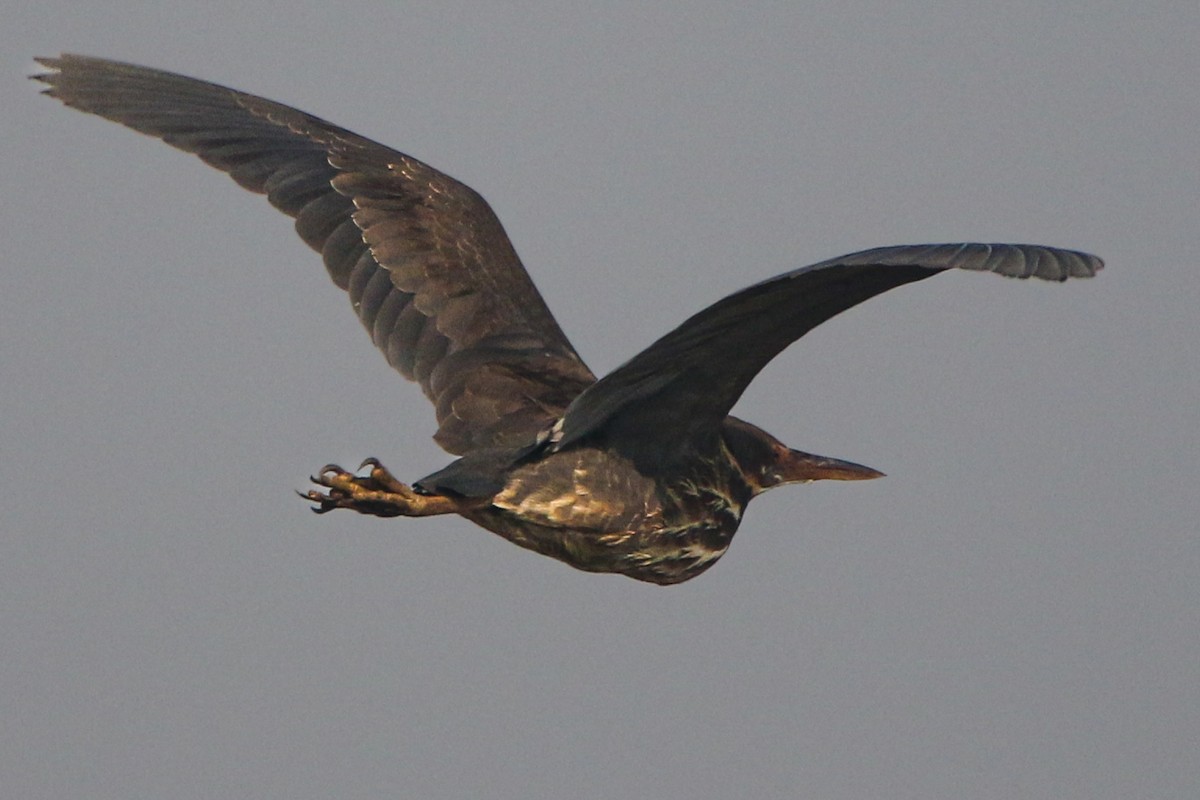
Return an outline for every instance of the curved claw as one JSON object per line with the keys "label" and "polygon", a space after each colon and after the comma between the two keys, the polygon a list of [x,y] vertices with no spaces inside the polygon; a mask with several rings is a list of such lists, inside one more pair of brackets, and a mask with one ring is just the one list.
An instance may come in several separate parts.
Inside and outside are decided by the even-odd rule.
{"label": "curved claw", "polygon": [[375,468],[381,468],[382,466],[381,462],[376,457],[366,457],[358,467],[358,471],[360,471],[368,466]]}
{"label": "curved claw", "polygon": [[296,490],[296,494],[304,500],[317,504],[309,509],[316,514],[324,514],[338,507],[331,496],[322,493],[316,490],[309,490],[307,493]]}

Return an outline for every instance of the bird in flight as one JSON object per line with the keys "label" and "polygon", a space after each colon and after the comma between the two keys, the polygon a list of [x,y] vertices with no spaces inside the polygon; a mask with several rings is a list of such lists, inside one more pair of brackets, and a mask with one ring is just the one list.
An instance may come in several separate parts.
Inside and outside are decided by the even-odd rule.
{"label": "bird in flight", "polygon": [[436,410],[436,442],[458,460],[408,486],[371,457],[353,472],[328,464],[311,480],[319,487],[302,494],[319,514],[341,508],[383,517],[457,514],[514,543],[586,571],[616,573],[662,585],[681,583],[707,570],[726,552],[749,500],[772,487],[818,480],[863,480],[883,475],[863,465],[796,450],[729,412],[755,375],[784,348],[820,323],[884,291],[955,268],[1054,281],[1094,276],[1104,262],[1086,253],[1036,245],[964,243],[881,247],[845,255],[776,276],[730,295],[694,315],[600,380],[576,353],[536,289],[493,211],[476,191],[418,160],[286,105],[185,76],[110,60],[66,54],[36,60],[48,70],[35,76],[49,96],[195,154],[294,219],[296,231],[321,256],[333,282],[349,294],[352,307],[390,364],[419,385]]}

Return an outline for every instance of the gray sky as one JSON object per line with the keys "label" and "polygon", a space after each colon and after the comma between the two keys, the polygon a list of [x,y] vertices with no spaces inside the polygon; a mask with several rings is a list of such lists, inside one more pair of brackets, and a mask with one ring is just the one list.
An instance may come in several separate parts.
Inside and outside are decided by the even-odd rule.
{"label": "gray sky", "polygon": [[[1197,229],[1200,225],[1200,9],[1188,2],[656,4],[357,3],[46,3],[4,10],[2,269],[0,273],[0,476],[5,493],[0,562],[0,783],[19,798],[405,797],[438,798],[1194,798],[1200,782],[1200,513]],[[573,571],[456,519],[378,520],[342,512],[317,518],[293,494],[320,465],[378,456],[403,478],[418,478],[450,460],[432,442],[433,414],[418,390],[392,373],[286,218],[192,157],[35,95],[30,57],[67,50],[120,58],[211,79],[297,106],[417,156],[474,186],[493,204],[552,309],[592,368],[604,373],[711,300],[784,270],[868,246],[929,241],[1029,241],[1095,251],[1109,266],[1094,282],[1027,285],[985,275],[946,275],[871,301],[808,336],[762,373],[737,411],[796,447],[867,463],[890,474],[885,481],[779,489],[753,503],[729,554],[701,579],[667,589]]]}

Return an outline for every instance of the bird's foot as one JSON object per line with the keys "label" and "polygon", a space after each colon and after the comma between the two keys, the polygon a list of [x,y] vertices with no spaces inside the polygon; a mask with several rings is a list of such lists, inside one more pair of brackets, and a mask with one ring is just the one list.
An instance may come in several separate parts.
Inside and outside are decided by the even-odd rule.
{"label": "bird's foot", "polygon": [[307,492],[297,492],[301,497],[314,503],[313,512],[322,514],[338,508],[346,508],[362,513],[383,517],[406,516],[425,516],[455,512],[456,508],[452,498],[420,494],[398,480],[376,459],[368,458],[358,468],[371,467],[368,476],[358,476],[334,464],[325,465],[311,480],[328,491],[313,488]]}

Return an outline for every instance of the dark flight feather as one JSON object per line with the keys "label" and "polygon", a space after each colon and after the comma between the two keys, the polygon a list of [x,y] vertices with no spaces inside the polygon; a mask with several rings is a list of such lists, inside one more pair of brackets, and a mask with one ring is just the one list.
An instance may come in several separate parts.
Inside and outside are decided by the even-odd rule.
{"label": "dark flight feather", "polygon": [[662,460],[673,449],[686,458],[688,443],[713,437],[753,377],[787,346],[829,318],[887,290],[952,269],[988,271],[1011,277],[1062,281],[1070,277],[1092,277],[1104,264],[1099,258],[1084,253],[1033,245],[946,244],[884,247],[846,255],[780,275],[728,296],[698,313],[579,395],[570,405],[555,436],[560,450],[588,436],[601,435],[608,446],[631,455],[646,453],[649,460],[670,470],[671,459]]}
{"label": "dark flight feather", "polygon": [[293,218],[298,235],[322,256],[333,282],[349,292],[354,308],[374,341],[395,368],[418,383],[435,405],[439,427],[435,439],[449,452],[460,454],[479,448],[522,446],[556,419],[574,396],[594,381],[541,298],[492,210],[474,190],[413,158],[287,106],[221,86],[154,69],[75,55],[37,59],[52,72],[33,77],[49,85],[45,93],[76,109],[96,114],[195,154]]}

